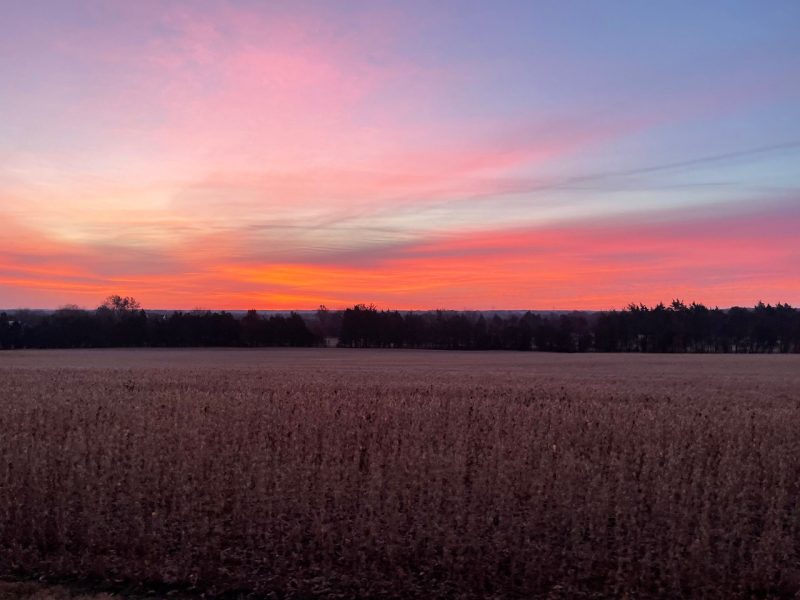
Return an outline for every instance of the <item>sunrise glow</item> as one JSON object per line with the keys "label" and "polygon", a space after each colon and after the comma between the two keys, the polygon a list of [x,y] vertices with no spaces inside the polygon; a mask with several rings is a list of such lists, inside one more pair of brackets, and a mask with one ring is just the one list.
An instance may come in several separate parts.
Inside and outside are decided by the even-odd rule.
{"label": "sunrise glow", "polygon": [[686,3],[685,10],[662,11],[650,3],[576,3],[346,2],[268,3],[243,1],[151,2],[49,1],[5,3],[0,10],[0,308],[51,308],[70,303],[91,307],[110,293],[133,295],[149,308],[312,309],[323,303],[338,309],[361,301],[399,309],[605,309],[682,297],[721,306],[800,301],[800,3]]}

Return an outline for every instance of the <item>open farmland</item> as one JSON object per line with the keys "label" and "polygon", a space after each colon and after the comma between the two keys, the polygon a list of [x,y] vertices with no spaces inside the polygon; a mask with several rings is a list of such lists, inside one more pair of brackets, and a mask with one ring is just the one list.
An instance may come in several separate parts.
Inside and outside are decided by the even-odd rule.
{"label": "open farmland", "polygon": [[282,598],[377,598],[760,597],[793,598],[800,588],[800,356],[553,355],[549,354],[318,350],[201,350],[25,351],[0,353],[0,576],[78,583],[103,589],[168,590]]}

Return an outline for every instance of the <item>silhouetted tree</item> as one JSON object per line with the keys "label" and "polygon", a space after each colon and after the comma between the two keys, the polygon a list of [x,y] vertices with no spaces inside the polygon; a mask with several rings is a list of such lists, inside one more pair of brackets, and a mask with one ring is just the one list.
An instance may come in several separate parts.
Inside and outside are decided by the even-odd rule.
{"label": "silhouetted tree", "polygon": [[122,297],[118,295],[107,296],[100,308],[108,309],[108,310],[119,313],[127,313],[141,310],[141,306],[138,301],[131,297]]}
{"label": "silhouetted tree", "polygon": [[800,312],[787,304],[758,304],[752,309],[736,307],[726,311],[676,299],[668,305],[660,303],[651,308],[642,304],[631,304],[625,310],[596,313],[535,314],[529,313],[491,314],[442,310],[419,312],[380,311],[373,305],[359,304],[344,311],[329,311],[323,307],[305,319],[297,313],[263,316],[253,309],[239,319],[229,312],[198,311],[163,314],[148,313],[131,297],[111,296],[92,313],[70,305],[52,312],[23,310],[0,314],[0,348],[28,348],[141,346],[311,346],[320,344],[323,337],[339,337],[341,346],[388,348],[428,348],[467,350],[534,350],[560,352],[800,352]]}

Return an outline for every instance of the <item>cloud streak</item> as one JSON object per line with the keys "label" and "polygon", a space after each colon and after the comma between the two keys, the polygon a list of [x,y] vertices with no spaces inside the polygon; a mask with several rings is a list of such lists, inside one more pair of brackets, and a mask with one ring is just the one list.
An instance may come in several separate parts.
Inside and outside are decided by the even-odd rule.
{"label": "cloud streak", "polygon": [[[766,211],[696,215],[688,221],[679,214],[666,214],[655,220],[650,216],[621,223],[614,221],[456,233],[372,248],[370,261],[358,261],[346,252],[316,260],[272,259],[267,251],[260,258],[244,256],[245,250],[228,239],[197,260],[171,265],[161,273],[146,272],[138,255],[106,253],[104,261],[97,261],[98,251],[38,242],[40,253],[28,247],[0,254],[0,286],[40,290],[65,301],[77,298],[90,302],[108,289],[123,289],[138,296],[148,305],[163,308],[191,307],[200,304],[231,308],[312,308],[321,302],[338,307],[365,300],[400,308],[426,308],[440,306],[463,308],[515,307],[596,309],[622,306],[631,301],[656,302],[676,296],[701,297],[712,305],[748,304],[768,290],[772,301],[796,297],[800,292],[796,266],[800,260],[800,243],[795,233],[800,223],[800,202],[793,201],[776,204]],[[183,248],[179,254],[192,257],[192,249]],[[69,266],[76,263],[86,265],[79,269]]]}
{"label": "cloud streak", "polygon": [[134,294],[153,307],[313,307],[322,302],[335,306],[365,300],[398,307],[607,307],[638,299],[649,301],[680,293],[711,303],[751,303],[761,297],[799,302],[797,244],[787,227],[796,226],[800,168],[800,49],[791,20],[779,11],[744,8],[740,23],[703,8],[690,25],[658,7],[630,7],[603,27],[586,28],[579,9],[508,4],[490,15],[472,5],[358,2],[294,4],[226,0],[117,2],[40,0],[7,8],[0,42],[0,134],[0,214],[8,234],[0,237],[0,306],[76,303],[92,306],[110,292]]}

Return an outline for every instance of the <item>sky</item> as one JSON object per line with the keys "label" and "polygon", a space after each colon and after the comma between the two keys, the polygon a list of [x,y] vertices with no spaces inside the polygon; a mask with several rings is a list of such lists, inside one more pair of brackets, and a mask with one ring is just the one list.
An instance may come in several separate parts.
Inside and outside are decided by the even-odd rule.
{"label": "sky", "polygon": [[109,294],[134,295],[146,308],[283,309],[341,308],[363,302],[394,309],[608,309],[680,298],[722,307],[776,301],[800,304],[800,5],[792,1],[714,2],[348,1],[0,0],[0,308],[53,308],[70,303],[94,308]]}

